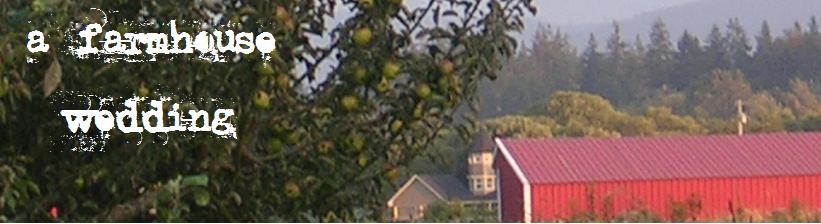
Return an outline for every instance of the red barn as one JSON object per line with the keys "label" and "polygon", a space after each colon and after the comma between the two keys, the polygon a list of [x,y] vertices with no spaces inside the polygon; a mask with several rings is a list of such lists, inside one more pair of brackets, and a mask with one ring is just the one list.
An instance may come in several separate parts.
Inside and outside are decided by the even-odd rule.
{"label": "red barn", "polygon": [[[673,203],[698,202],[698,219],[712,219],[731,216],[733,211],[743,210],[765,212],[788,208],[795,200],[812,209],[821,208],[821,133],[781,133],[738,136],[659,137],[599,139],[495,139],[498,149],[494,163],[498,176],[497,197],[499,201],[500,221],[506,222],[556,221],[568,218],[574,211],[594,209],[594,211],[608,209],[616,214],[635,209],[647,209],[662,218],[670,218]],[[606,197],[608,202],[602,203]]]}

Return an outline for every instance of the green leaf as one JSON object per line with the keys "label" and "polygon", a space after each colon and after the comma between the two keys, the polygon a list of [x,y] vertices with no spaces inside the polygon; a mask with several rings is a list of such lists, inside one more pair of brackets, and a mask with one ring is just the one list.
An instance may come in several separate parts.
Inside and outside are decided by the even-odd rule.
{"label": "green leaf", "polygon": [[196,188],[193,193],[196,205],[202,207],[207,206],[210,200],[210,196],[209,192],[201,188]]}
{"label": "green leaf", "polygon": [[43,89],[44,97],[47,97],[53,93],[59,85],[61,81],[62,72],[61,70],[61,66],[58,60],[55,58],[45,73],[45,77],[43,85]]}
{"label": "green leaf", "polygon": [[207,186],[209,180],[208,176],[203,174],[204,175],[198,175],[185,177],[182,181],[182,185],[183,187],[196,186]]}

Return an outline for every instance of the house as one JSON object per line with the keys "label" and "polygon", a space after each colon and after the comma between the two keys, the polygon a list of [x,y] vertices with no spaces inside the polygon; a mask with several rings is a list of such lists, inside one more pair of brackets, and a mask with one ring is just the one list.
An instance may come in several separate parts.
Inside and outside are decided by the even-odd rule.
{"label": "house", "polygon": [[566,220],[574,212],[591,209],[602,214],[619,214],[630,210],[645,209],[668,221],[674,205],[685,202],[695,205],[692,219],[709,220],[733,216],[738,211],[769,212],[788,208],[794,201],[812,209],[821,208],[821,133],[780,133],[773,134],[672,137],[646,137],[599,139],[495,139],[498,149],[494,164],[499,180],[498,192],[501,222],[530,222]]}
{"label": "house", "polygon": [[414,221],[422,218],[430,206],[441,203],[458,203],[465,206],[480,206],[495,210],[496,204],[496,176],[492,166],[493,160],[493,152],[495,145],[491,137],[484,132],[480,132],[470,148],[467,156],[468,168],[466,177],[467,183],[461,180],[456,175],[448,174],[440,174],[434,175],[420,174],[414,175],[402,185],[392,197],[388,200],[387,205],[390,221]]}

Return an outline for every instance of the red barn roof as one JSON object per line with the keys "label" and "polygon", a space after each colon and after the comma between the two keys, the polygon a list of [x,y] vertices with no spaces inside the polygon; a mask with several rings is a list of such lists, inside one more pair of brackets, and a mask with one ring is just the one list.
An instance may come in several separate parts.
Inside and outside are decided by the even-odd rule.
{"label": "red barn roof", "polygon": [[506,157],[510,157],[530,184],[556,183],[674,179],[751,177],[756,176],[791,176],[821,174],[821,133],[780,133],[778,134],[760,134],[740,136],[731,135],[707,136],[614,138],[610,139],[502,139],[500,149]]}

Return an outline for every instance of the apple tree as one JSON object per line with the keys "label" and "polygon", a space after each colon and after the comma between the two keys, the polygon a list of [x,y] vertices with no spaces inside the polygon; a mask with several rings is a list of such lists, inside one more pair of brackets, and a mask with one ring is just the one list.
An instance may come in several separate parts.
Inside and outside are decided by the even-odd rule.
{"label": "apple tree", "polygon": [[[477,84],[484,78],[494,79],[501,65],[517,48],[512,33],[523,29],[522,18],[536,11],[528,0],[438,0],[420,1],[384,0],[197,0],[135,0],[8,0],[0,5],[0,155],[0,221],[331,221],[380,220],[385,199],[409,161],[424,152],[443,129],[468,130],[473,122],[460,108],[475,108]],[[137,95],[155,99],[161,96],[227,100],[234,111],[238,138],[227,140],[201,134],[190,136],[112,133],[106,145],[98,152],[76,152],[65,150],[78,143],[58,141],[68,132],[53,98],[61,92],[76,92],[121,98]],[[111,62],[78,58],[64,52],[67,45],[76,45],[64,33],[69,24],[105,23],[104,30],[167,33],[169,20],[202,22],[180,28],[189,32],[220,29],[221,25],[248,32],[272,32],[276,39],[276,51],[268,61],[257,55],[229,55],[229,61],[214,63],[191,57],[158,58],[153,62]],[[53,49],[39,54],[26,51],[26,34],[33,30],[41,30]],[[218,106],[205,103],[186,106],[210,111]],[[29,57],[38,62],[27,63]]]}

